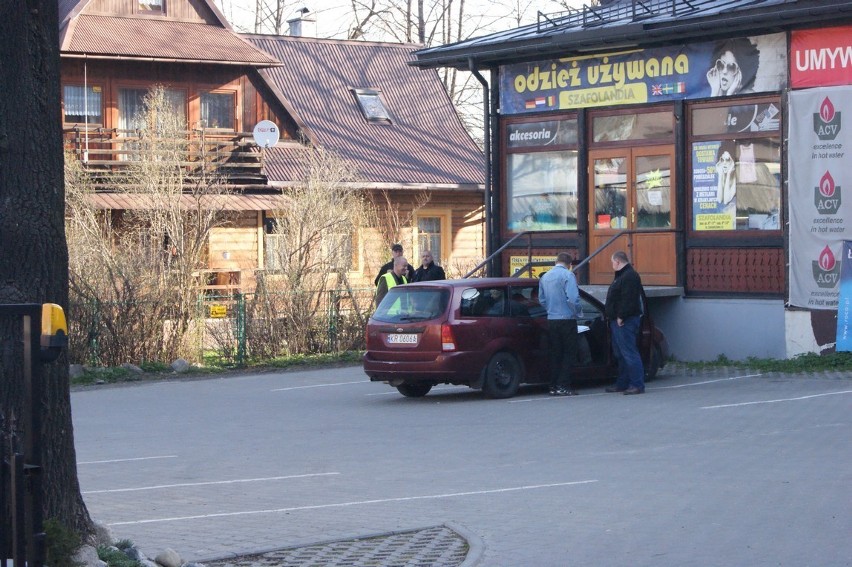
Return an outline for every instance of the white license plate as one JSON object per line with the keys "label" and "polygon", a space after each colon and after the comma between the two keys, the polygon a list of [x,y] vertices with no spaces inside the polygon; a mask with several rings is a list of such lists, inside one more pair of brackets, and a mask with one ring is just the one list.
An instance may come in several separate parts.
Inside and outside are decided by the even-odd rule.
{"label": "white license plate", "polygon": [[418,334],[387,334],[387,342],[391,344],[417,344],[418,340]]}

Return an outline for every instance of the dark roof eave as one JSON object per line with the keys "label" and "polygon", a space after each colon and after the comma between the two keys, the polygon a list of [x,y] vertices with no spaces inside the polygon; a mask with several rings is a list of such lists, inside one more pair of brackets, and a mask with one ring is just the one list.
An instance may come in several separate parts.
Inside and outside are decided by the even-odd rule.
{"label": "dark roof eave", "polygon": [[502,64],[526,60],[536,56],[543,57],[561,55],[571,51],[604,51],[612,46],[628,44],[647,45],[724,35],[729,36],[735,33],[767,33],[804,25],[824,24],[839,24],[852,20],[852,4],[847,0],[824,0],[820,2],[808,2],[801,6],[778,8],[771,12],[763,10],[749,10],[694,19],[668,21],[663,23],[634,23],[618,26],[565,31],[558,34],[494,45],[459,47],[434,48],[413,52],[417,59],[409,64],[424,69],[444,67],[467,69],[472,58],[478,68],[495,68]]}
{"label": "dark roof eave", "polygon": [[166,63],[209,64],[231,66],[242,66],[263,68],[270,67],[279,67],[284,65],[284,63],[271,61],[269,62],[257,62],[235,61],[170,58],[151,56],[130,56],[114,54],[96,54],[73,52],[61,52],[59,57],[69,59],[85,59],[108,60],[136,61]]}

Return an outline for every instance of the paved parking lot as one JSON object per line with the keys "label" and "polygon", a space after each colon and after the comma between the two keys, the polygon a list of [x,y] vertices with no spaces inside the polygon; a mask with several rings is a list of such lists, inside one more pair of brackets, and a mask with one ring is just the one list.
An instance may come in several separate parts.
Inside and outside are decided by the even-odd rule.
{"label": "paved parking lot", "polygon": [[406,399],[386,385],[369,383],[358,367],[145,384],[74,391],[72,401],[80,483],[92,516],[110,525],[115,537],[131,539],[150,555],[171,546],[188,559],[204,559],[451,524],[480,542],[475,564],[491,566],[624,565],[851,565],[852,500],[849,496],[852,467],[849,433],[852,422],[852,378],[839,372],[808,375],[757,374],[731,368],[691,371],[673,365],[639,397],[603,393],[603,385],[583,388],[577,398],[550,398],[539,388],[526,388],[510,400],[487,400],[468,388],[441,386],[422,399]]}

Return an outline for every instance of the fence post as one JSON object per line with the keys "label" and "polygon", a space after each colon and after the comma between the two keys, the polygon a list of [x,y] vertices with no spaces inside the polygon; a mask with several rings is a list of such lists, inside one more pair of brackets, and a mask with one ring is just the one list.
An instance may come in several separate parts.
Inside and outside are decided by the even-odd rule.
{"label": "fence post", "polygon": [[332,353],[337,352],[337,328],[339,308],[339,302],[340,298],[338,290],[331,290],[329,300],[329,311],[328,315],[329,319],[328,335],[329,341],[329,349]]}
{"label": "fence post", "polygon": [[236,292],[236,304],[237,312],[236,314],[237,338],[238,343],[237,348],[237,365],[241,367],[245,365],[246,349],[246,303],[244,293]]}

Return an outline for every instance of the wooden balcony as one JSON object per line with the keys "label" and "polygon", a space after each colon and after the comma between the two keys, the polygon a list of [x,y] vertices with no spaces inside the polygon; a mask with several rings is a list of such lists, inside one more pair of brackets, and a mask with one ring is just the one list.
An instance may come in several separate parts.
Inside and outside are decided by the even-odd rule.
{"label": "wooden balcony", "polygon": [[[178,164],[186,170],[187,181],[191,182],[203,176],[214,176],[227,186],[243,189],[266,188],[267,179],[263,172],[263,150],[254,143],[252,134],[218,129],[199,129],[182,132],[183,138],[172,141],[185,147],[184,159]],[[82,162],[85,169],[92,175],[96,188],[107,189],[114,187],[133,164],[140,161],[146,141],[144,131],[134,130],[123,130],[94,127],[77,126],[64,129],[64,149]]]}

